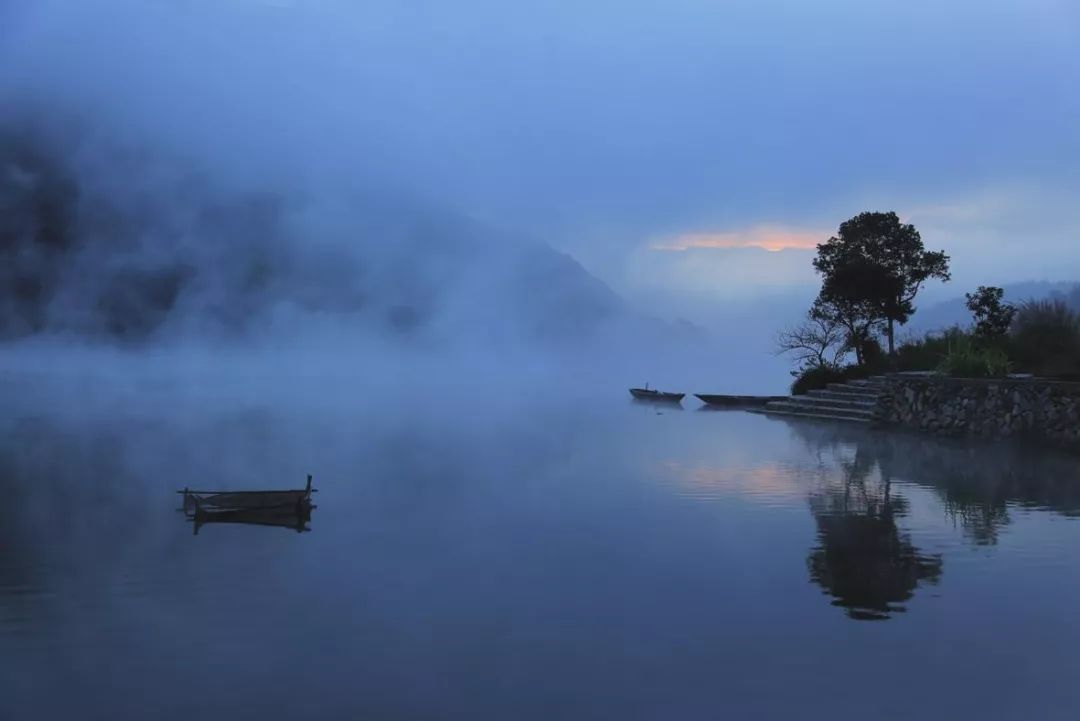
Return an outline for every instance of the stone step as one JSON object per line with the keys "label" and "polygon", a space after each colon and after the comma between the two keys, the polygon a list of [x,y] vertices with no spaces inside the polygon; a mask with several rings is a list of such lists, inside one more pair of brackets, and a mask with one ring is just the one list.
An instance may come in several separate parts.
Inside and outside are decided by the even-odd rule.
{"label": "stone step", "polygon": [[872,420],[874,415],[874,410],[861,407],[806,403],[800,402],[800,398],[796,397],[785,401],[774,401],[766,404],[764,408],[766,412],[774,411],[779,412],[826,415],[832,417],[841,417]]}
{"label": "stone step", "polygon": [[789,400],[805,405],[820,406],[829,406],[873,410],[877,404],[877,399],[873,397],[861,397],[827,391],[810,391],[808,395],[793,397]]}
{"label": "stone step", "polygon": [[858,379],[847,381],[845,385],[862,388],[868,388],[878,390],[882,390],[888,387],[884,379],[870,378],[868,379]]}
{"label": "stone step", "polygon": [[831,391],[838,393],[871,397],[877,397],[879,390],[874,388],[863,386],[856,386],[839,383],[829,383],[825,389]]}
{"label": "stone step", "polygon": [[845,393],[822,389],[815,389],[807,392],[807,396],[797,396],[803,398],[835,401],[841,404],[852,404],[870,406],[875,406],[879,397],[875,394],[865,394]]}
{"label": "stone step", "polygon": [[870,424],[871,418],[849,416],[845,415],[835,415],[821,411],[812,411],[797,409],[783,409],[762,407],[749,409],[749,412],[772,416],[779,416],[794,417],[817,420],[838,421],[853,423]]}

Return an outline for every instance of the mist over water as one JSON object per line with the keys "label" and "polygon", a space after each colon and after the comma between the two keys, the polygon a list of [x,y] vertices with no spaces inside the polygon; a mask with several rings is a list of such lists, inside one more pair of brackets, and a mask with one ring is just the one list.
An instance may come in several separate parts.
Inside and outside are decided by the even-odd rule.
{"label": "mist over water", "polygon": [[[111,718],[302,719],[312,715],[392,718],[659,718],[675,709],[682,718],[751,717],[857,718],[869,708],[903,718],[1070,718],[1077,629],[1066,620],[1075,596],[1075,466],[1069,458],[770,419],[742,413],[675,411],[596,398],[585,404],[550,398],[389,404],[346,396],[292,397],[147,385],[126,397],[56,384],[49,392],[20,379],[4,385],[5,397],[22,401],[4,412],[0,467],[6,502],[0,534],[0,706],[5,718]],[[209,523],[197,529],[178,510],[177,488],[227,481],[232,489],[299,486],[310,471],[318,490],[309,530]],[[827,690],[838,673],[851,684],[840,697]],[[980,693],[989,682],[1006,696]]]}

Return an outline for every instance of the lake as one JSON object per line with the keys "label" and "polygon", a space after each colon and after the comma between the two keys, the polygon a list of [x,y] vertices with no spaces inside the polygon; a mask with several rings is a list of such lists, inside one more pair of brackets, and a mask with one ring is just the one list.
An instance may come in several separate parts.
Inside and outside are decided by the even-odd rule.
{"label": "lake", "polygon": [[[8,384],[0,449],[0,664],[0,718],[9,721],[48,719],[680,719],[1076,719],[1080,705],[1080,522],[1080,466],[1074,456],[1008,446],[953,442],[826,423],[784,421],[736,411],[674,410],[630,403],[622,387],[578,405],[532,396],[521,402],[367,407],[286,403],[252,394],[236,404],[175,397],[153,384],[113,397],[72,384],[38,393]],[[177,510],[180,487],[301,487],[306,473],[314,473],[317,505],[306,530],[236,524],[193,525]]]}

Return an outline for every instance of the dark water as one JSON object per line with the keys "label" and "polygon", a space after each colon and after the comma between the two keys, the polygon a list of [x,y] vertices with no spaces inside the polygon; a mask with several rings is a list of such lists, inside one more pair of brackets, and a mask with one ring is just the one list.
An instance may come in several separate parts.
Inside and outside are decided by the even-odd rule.
{"label": "dark water", "polygon": [[[357,413],[248,404],[242,409],[94,404],[94,410],[50,412],[24,405],[4,410],[0,464],[0,719],[854,719],[1076,719],[1080,714],[1080,463],[1068,456],[865,431],[841,425],[784,422],[738,412],[676,412],[613,402],[580,407],[458,408],[436,412],[421,406]],[[184,486],[297,487],[310,471],[319,490],[309,532],[245,525],[191,526],[177,511],[176,489]]]}

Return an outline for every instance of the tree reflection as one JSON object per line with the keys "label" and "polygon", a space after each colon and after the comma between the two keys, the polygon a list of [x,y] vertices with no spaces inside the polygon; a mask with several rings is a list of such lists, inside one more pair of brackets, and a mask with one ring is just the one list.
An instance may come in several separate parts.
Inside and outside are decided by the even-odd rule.
{"label": "tree reflection", "polygon": [[949,487],[939,488],[946,513],[961,527],[966,535],[977,545],[992,545],[997,543],[1000,530],[1011,522],[1006,506],[1006,499],[1001,497],[985,497],[977,493],[971,493],[970,489]]}
{"label": "tree reflection", "polygon": [[894,493],[894,481],[926,487],[938,497],[943,511],[974,545],[996,544],[1011,522],[1010,514],[1016,507],[1035,508],[1068,516],[1080,516],[1080,466],[1073,455],[1040,447],[938,438],[838,424],[825,424],[795,419],[782,419],[819,459],[822,479],[809,502],[818,527],[818,546],[812,550],[807,563],[812,580],[820,585],[854,618],[881,619],[903,609],[902,603],[911,599],[920,583],[935,583],[943,571],[940,557],[922,554],[895,522],[905,515],[905,501]]}
{"label": "tree reflection", "polygon": [[1040,447],[937,438],[899,432],[877,431],[841,424],[822,424],[793,420],[785,421],[810,449],[820,455],[826,451],[853,448],[870,463],[878,466],[883,477],[921,485],[933,491],[941,501],[943,510],[976,545],[994,544],[1011,522],[1010,510],[1020,506],[1048,510],[1067,516],[1080,516],[1080,468],[1074,455]]}
{"label": "tree reflection", "polygon": [[896,519],[906,513],[906,501],[893,493],[891,481],[874,474],[876,463],[872,455],[857,447],[853,456],[838,463],[841,473],[839,488],[834,479],[829,479],[822,490],[811,494],[810,506],[818,527],[818,546],[811,550],[807,563],[811,579],[835,599],[832,604],[846,608],[848,617],[860,620],[883,620],[905,609],[902,603],[910,599],[920,582],[936,583],[942,572],[942,562],[939,556],[924,555],[912,544],[908,535],[899,530]]}

